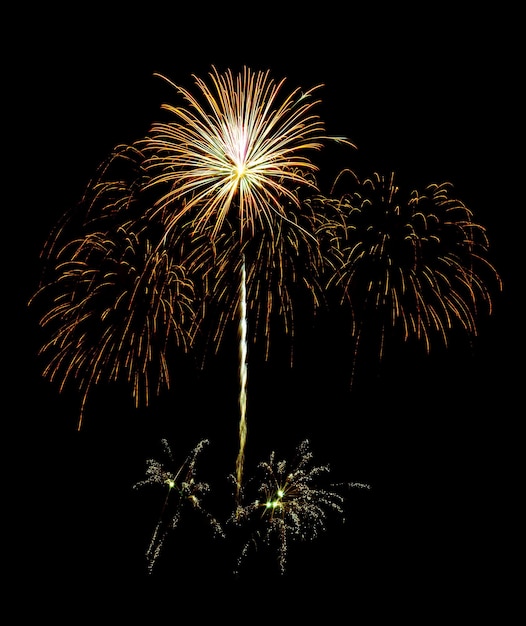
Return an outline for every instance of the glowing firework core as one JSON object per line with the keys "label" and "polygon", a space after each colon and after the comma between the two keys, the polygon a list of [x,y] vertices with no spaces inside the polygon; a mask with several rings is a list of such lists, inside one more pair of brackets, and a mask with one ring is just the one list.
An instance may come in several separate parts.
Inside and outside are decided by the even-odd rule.
{"label": "glowing firework core", "polygon": [[245,176],[248,172],[249,167],[246,159],[248,151],[246,130],[238,125],[234,130],[236,135],[239,135],[237,139],[234,139],[233,154],[234,170],[237,180],[239,180]]}

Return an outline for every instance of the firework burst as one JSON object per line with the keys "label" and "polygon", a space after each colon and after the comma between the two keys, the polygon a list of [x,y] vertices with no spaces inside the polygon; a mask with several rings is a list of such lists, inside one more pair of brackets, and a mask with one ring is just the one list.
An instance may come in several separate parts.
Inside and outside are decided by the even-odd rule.
{"label": "firework burst", "polygon": [[379,338],[378,352],[380,360],[384,353],[387,328],[399,328],[404,341],[414,337],[429,352],[436,336],[447,347],[451,330],[458,328],[472,337],[477,335],[478,317],[482,304],[490,314],[492,309],[491,284],[501,287],[499,274],[487,258],[488,240],[484,227],[474,221],[472,213],[460,199],[451,196],[451,183],[429,184],[421,194],[414,189],[405,200],[394,180],[394,173],[387,177],[376,174],[361,181],[353,177],[353,188],[338,199],[320,200],[322,204],[341,214],[340,222],[333,220],[325,235],[333,243],[332,270],[327,285],[340,291],[340,304],[349,304],[352,311],[352,331],[355,343],[355,362],[364,330]]}
{"label": "firework burst", "polygon": [[191,347],[195,317],[193,312],[194,287],[184,267],[175,260],[171,250],[159,248],[155,242],[155,225],[141,220],[140,206],[140,154],[132,147],[118,147],[103,166],[77,210],[67,214],[50,237],[43,252],[46,268],[41,285],[30,301],[30,305],[44,304],[39,323],[51,338],[41,346],[40,353],[46,361],[44,376],[58,383],[61,392],[69,381],[77,384],[81,393],[81,404],[78,427],[82,424],[87,400],[94,386],[102,382],[125,381],[130,384],[136,406],[148,404],[151,396],[170,386],[170,368],[167,360],[169,346],[186,351]]}
{"label": "firework burst", "polygon": [[313,456],[308,440],[303,440],[297,448],[294,461],[290,466],[286,460],[278,460],[274,451],[270,455],[268,460],[261,462],[258,466],[259,475],[248,483],[256,484],[256,496],[249,504],[239,504],[230,521],[237,526],[252,528],[250,536],[243,546],[237,562],[236,571],[237,573],[251,550],[261,543],[276,549],[280,572],[285,574],[287,563],[289,545],[296,541],[312,541],[322,532],[326,531],[326,523],[330,513],[338,515],[344,521],[344,496],[339,492],[342,488],[356,487],[369,489],[368,485],[361,483],[330,484],[325,486],[322,484],[330,472],[329,465],[312,465]]}
{"label": "firework burst", "polygon": [[209,491],[209,483],[197,481],[196,470],[197,459],[209,442],[205,438],[197,444],[178,468],[167,440],[163,438],[162,443],[166,461],[151,459],[147,460],[146,479],[139,481],[133,485],[134,489],[139,489],[145,487],[161,487],[166,493],[159,519],[146,552],[148,570],[151,574],[155,564],[161,552],[168,534],[178,528],[183,511],[188,508],[204,516],[215,536],[224,537],[224,533],[220,523],[203,506],[202,502],[205,496]]}
{"label": "firework burst", "polygon": [[173,116],[168,123],[154,123],[143,147],[147,158],[144,165],[151,178],[148,186],[161,188],[153,209],[154,213],[169,209],[168,230],[183,220],[190,221],[193,232],[201,232],[212,221],[212,238],[218,235],[226,218],[234,207],[237,212],[239,237],[254,236],[260,227],[289,219],[284,209],[285,202],[289,201],[300,208],[295,190],[298,185],[312,187],[312,179],[304,174],[318,169],[307,156],[307,152],[320,150],[327,139],[350,143],[346,139],[326,136],[322,120],[312,111],[320,101],[311,97],[321,85],[304,92],[298,89],[280,99],[284,79],[276,84],[268,72],[254,72],[246,67],[235,77],[229,69],[223,74],[212,68],[209,86],[202,78],[194,77],[200,94],[196,96],[185,88],[169,81],[189,106],[181,107],[165,104],[163,108]]}

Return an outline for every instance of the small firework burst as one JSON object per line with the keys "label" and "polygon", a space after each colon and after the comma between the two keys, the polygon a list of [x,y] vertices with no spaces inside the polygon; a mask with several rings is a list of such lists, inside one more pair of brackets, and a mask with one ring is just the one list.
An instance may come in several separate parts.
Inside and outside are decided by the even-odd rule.
{"label": "small firework burst", "polygon": [[344,496],[338,491],[345,487],[355,487],[370,488],[364,483],[345,483],[322,485],[323,480],[330,472],[329,465],[312,465],[313,456],[308,440],[303,440],[297,448],[294,461],[290,466],[286,460],[278,460],[273,450],[268,460],[259,463],[258,468],[261,476],[247,483],[256,482],[256,498],[247,504],[241,502],[230,521],[238,527],[251,527],[249,538],[242,547],[236,566],[236,574],[252,548],[256,548],[261,543],[271,547],[276,547],[279,569],[282,575],[286,572],[289,544],[296,541],[312,541],[325,529],[329,513],[337,514],[344,522]]}
{"label": "small firework burst", "polygon": [[210,488],[208,483],[196,480],[196,465],[197,459],[209,441],[205,439],[201,440],[189,454],[178,468],[167,440],[163,438],[161,442],[169,465],[175,465],[176,469],[170,469],[164,462],[153,459],[147,460],[146,479],[139,481],[132,486],[137,489],[147,486],[154,486],[163,488],[166,492],[159,519],[146,552],[146,556],[149,574],[151,572],[161,552],[166,538],[168,534],[178,528],[184,508],[189,508],[203,515],[209,524],[215,536],[225,537],[221,524],[202,505],[203,498],[208,493]]}

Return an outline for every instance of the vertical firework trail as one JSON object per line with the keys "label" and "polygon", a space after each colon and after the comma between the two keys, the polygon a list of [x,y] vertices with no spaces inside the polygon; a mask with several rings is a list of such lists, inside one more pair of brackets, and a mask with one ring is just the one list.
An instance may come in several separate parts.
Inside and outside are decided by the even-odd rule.
{"label": "vertical firework trail", "polygon": [[247,356],[247,325],[246,302],[246,271],[244,254],[242,256],[239,301],[239,381],[240,385],[239,400],[240,417],[239,426],[239,441],[240,445],[236,463],[236,499],[238,503],[242,481],[244,458],[244,454],[247,432],[246,412],[247,400],[247,379],[248,375]]}

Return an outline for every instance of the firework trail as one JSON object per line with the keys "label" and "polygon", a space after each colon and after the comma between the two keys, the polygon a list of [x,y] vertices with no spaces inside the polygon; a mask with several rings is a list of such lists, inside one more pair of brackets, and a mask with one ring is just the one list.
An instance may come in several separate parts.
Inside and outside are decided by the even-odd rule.
{"label": "firework trail", "polygon": [[239,501],[240,492],[242,480],[244,461],[244,452],[247,434],[246,412],[247,396],[247,379],[248,375],[247,354],[247,326],[246,303],[246,274],[244,258],[242,259],[239,304],[239,372],[240,382],[239,405],[240,412],[239,431],[240,448],[236,462],[236,476],[237,482],[236,497],[236,501]]}

